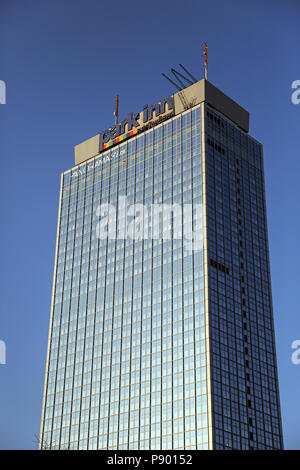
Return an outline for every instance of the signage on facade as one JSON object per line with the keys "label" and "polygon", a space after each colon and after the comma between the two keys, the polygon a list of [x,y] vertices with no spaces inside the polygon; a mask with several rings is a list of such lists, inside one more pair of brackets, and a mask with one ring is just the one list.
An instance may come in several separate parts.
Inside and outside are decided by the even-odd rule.
{"label": "signage on facade", "polygon": [[[99,134],[100,138],[99,150],[100,152],[109,148],[136,134],[141,130],[145,130],[160,123],[174,115],[174,100],[171,95],[163,100],[151,106],[145,105],[141,113],[129,113],[128,117],[121,122]],[[127,132],[125,132],[126,126],[127,128]]]}

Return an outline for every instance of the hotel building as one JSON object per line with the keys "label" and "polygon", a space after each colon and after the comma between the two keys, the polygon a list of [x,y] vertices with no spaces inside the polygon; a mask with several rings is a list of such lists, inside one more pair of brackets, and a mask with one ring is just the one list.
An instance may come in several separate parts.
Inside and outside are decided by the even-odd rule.
{"label": "hotel building", "polygon": [[[274,334],[265,199],[262,145],[249,135],[249,113],[205,79],[152,106],[145,106],[139,114],[130,113],[124,121],[75,147],[75,167],[62,173],[50,324],[41,430],[40,449],[279,449],[283,447]],[[143,236],[133,236],[140,230],[137,217],[130,217],[127,209],[135,204],[147,208],[159,204],[162,208],[159,233],[163,232],[167,207],[192,207],[191,216],[186,218],[181,211],[182,236],[174,235],[174,214],[169,220],[169,237],[154,237],[142,216]],[[99,237],[100,207],[108,203],[116,209],[115,234],[123,227],[121,236]],[[194,247],[189,246],[196,226],[202,237]],[[130,218],[131,236],[125,231]],[[199,220],[195,207],[202,210]],[[119,207],[126,197],[126,206]]]}

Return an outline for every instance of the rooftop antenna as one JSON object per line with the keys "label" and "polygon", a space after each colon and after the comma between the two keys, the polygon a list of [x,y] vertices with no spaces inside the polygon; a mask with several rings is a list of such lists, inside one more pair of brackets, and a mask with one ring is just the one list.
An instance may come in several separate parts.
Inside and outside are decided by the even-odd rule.
{"label": "rooftop antenna", "polygon": [[182,89],[181,87],[166,75],[167,74],[162,73],[162,77],[163,76],[170,82],[179,90],[177,91],[181,91]]}
{"label": "rooftop antenna", "polygon": [[[173,68],[170,70],[172,74],[172,79],[166,74],[162,73],[163,77],[165,78],[177,88],[178,92],[178,96],[182,104],[184,110],[186,110],[193,106],[193,101],[188,101],[185,95],[184,90],[186,87],[192,85],[198,81],[182,64],[178,64],[186,74],[187,76],[183,75],[182,73],[178,71]],[[184,81],[188,83],[188,85],[185,84]]]}
{"label": "rooftop antenna", "polygon": [[205,76],[205,80],[207,80],[207,71],[208,67],[207,52],[207,45],[205,42],[204,49],[204,66]]}
{"label": "rooftop antenna", "polygon": [[193,80],[193,84],[194,83],[198,81],[197,78],[196,78],[181,64],[178,65],[189,75],[189,77]]}
{"label": "rooftop antenna", "polygon": [[181,73],[177,71],[173,68],[171,68],[171,72],[175,78],[176,78],[178,82],[182,87],[182,89],[186,88],[186,86],[183,82],[179,77],[180,77],[190,84],[191,85],[196,81],[191,81],[191,79],[186,77]]}
{"label": "rooftop antenna", "polygon": [[117,93],[116,97],[115,108],[114,114],[115,118],[115,123],[117,126],[118,122],[118,116],[119,100],[119,96]]}
{"label": "rooftop antenna", "polygon": [[[176,70],[173,68],[170,70],[173,76],[173,81],[170,77],[163,73],[162,74],[166,79],[176,87],[178,91],[182,91],[184,89],[189,85],[191,85],[197,82],[197,80],[182,64],[178,64],[188,76],[188,77],[184,75],[180,72]],[[183,80],[189,84],[187,86],[183,81]],[[177,82],[174,81],[175,78]]]}

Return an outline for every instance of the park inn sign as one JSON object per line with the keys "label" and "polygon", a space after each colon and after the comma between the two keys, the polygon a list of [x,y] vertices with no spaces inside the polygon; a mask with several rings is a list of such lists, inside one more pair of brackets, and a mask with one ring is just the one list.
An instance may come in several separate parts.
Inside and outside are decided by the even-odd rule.
{"label": "park inn sign", "polygon": [[[105,151],[110,149],[115,146],[118,148],[120,143],[125,140],[160,124],[176,115],[177,116],[198,105],[205,103],[215,109],[219,106],[218,111],[229,119],[245,132],[249,132],[249,113],[228,97],[206,80],[201,80],[179,92],[162,100],[151,106],[146,105],[141,109],[140,113],[129,113],[124,121],[117,121],[107,129],[97,133],[97,134],[75,146],[75,165],[77,166],[88,160],[97,156],[102,153],[110,153]],[[118,113],[114,112],[116,118]]]}
{"label": "park inn sign", "polygon": [[[100,136],[99,151],[101,152],[111,147],[136,134],[141,130],[143,131],[160,123],[174,115],[174,100],[172,95],[151,106],[145,105],[141,113],[129,113],[128,117],[121,122],[101,133]],[[127,132],[125,130],[127,125]],[[154,116],[154,111],[155,113],[155,119]]]}

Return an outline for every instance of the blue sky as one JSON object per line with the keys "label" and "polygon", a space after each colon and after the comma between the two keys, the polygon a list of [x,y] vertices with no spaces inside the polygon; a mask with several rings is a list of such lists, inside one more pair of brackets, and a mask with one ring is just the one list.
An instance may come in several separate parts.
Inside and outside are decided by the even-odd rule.
{"label": "blue sky", "polygon": [[300,367],[291,363],[291,343],[300,337],[299,281],[300,197],[299,184],[300,164],[299,138],[300,106],[291,103],[291,82],[299,80],[300,6],[298,0],[236,1],[170,0],[133,3],[117,0],[110,2],[91,0],[14,1],[2,0],[0,7],[0,79],[7,83],[7,104],[0,105],[1,205],[2,221],[0,251],[2,269],[0,283],[0,339],[7,343],[7,365],[0,365],[0,449],[29,449],[37,447],[35,435],[39,433],[50,308],[59,190],[60,173],[74,165],[73,146],[112,125],[115,95],[120,94],[119,116],[124,119],[130,111],[139,111],[145,103],[154,103],[175,91],[160,74],[182,63],[199,79],[203,77],[202,49],[204,42],[208,42],[209,80],[250,112],[250,134],[264,144],[267,207],[276,338],[285,447],[300,449]]}

